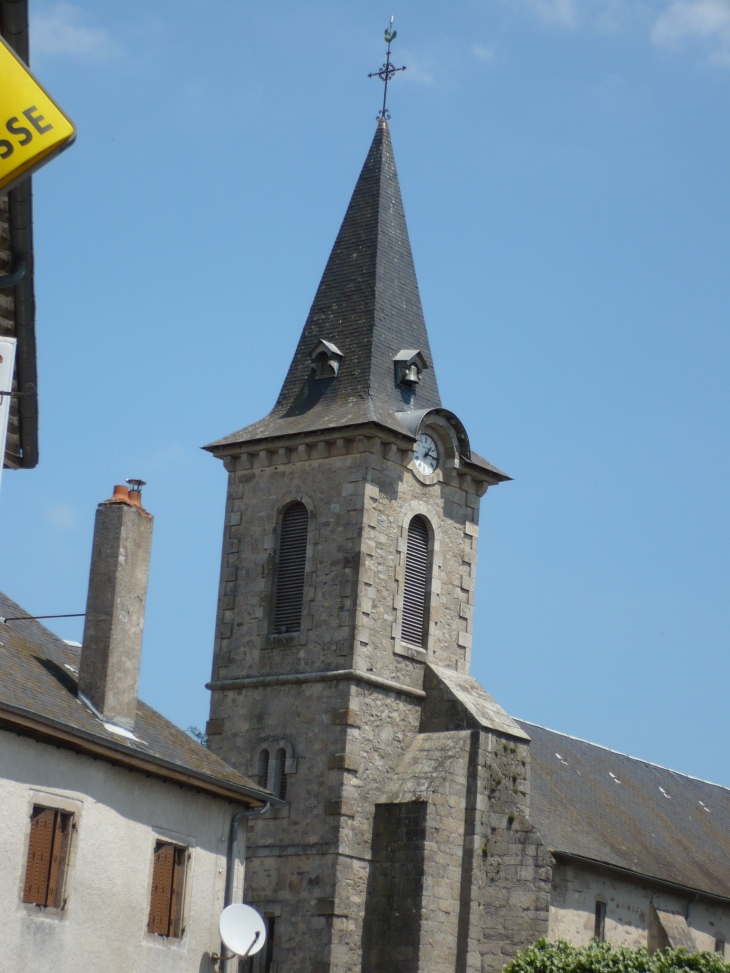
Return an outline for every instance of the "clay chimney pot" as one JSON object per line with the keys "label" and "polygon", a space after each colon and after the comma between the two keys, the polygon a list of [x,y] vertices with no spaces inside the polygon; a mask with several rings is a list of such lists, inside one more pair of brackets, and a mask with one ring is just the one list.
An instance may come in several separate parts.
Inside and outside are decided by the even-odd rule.
{"label": "clay chimney pot", "polygon": [[113,496],[106,502],[123,502],[128,503],[130,500],[128,487],[124,485],[115,485],[113,491]]}

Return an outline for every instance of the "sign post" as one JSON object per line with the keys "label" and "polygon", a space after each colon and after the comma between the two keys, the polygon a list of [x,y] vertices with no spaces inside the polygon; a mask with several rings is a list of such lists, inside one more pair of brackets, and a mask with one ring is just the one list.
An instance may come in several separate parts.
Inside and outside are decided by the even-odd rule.
{"label": "sign post", "polygon": [[5,192],[72,144],[76,136],[74,125],[31,74],[24,63],[0,36],[0,192]]}

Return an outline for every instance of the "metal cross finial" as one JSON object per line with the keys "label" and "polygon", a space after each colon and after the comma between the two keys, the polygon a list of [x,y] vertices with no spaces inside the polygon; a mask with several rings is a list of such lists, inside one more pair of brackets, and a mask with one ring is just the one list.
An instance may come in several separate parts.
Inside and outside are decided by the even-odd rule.
{"label": "metal cross finial", "polygon": [[397,68],[392,65],[390,60],[391,52],[391,44],[397,35],[397,31],[393,30],[392,27],[394,18],[391,15],[389,27],[385,30],[384,36],[387,46],[386,62],[381,67],[378,72],[370,73],[368,77],[379,77],[385,84],[384,90],[383,107],[377,116],[378,120],[386,120],[390,118],[390,114],[387,109],[387,97],[388,83],[396,72],[406,70],[405,66]]}

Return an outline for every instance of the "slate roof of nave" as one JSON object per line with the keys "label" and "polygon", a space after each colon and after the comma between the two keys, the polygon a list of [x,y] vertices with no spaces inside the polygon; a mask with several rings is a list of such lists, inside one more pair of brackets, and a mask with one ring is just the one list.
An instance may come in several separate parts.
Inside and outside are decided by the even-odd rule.
{"label": "slate roof of nave", "polygon": [[[135,726],[136,740],[130,740],[112,731],[83,704],[76,693],[80,649],[65,642],[36,620],[28,619],[0,623],[0,728],[26,733],[39,739],[55,739],[54,733],[65,739],[72,750],[77,742],[80,752],[104,753],[110,762],[127,765],[129,757],[141,758],[160,777],[178,781],[177,772],[182,772],[191,784],[194,779],[202,790],[213,791],[239,801],[244,796],[252,797],[252,803],[266,802],[268,795],[151,707],[138,699]],[[29,614],[0,591],[0,615],[5,620]]]}
{"label": "slate roof of nave", "polygon": [[730,898],[730,790],[521,720],[516,721],[531,738],[530,818],[551,851],[587,859],[713,895]]}
{"label": "slate roof of nave", "polygon": [[[423,314],[388,125],[380,121],[329,258],[277,402],[267,417],[210,445],[208,449],[271,437],[375,422],[404,434],[405,430],[395,413],[441,407],[440,398]],[[413,392],[395,385],[393,358],[403,349],[421,350],[429,367],[423,370],[420,383]],[[336,378],[318,380],[313,376],[309,355],[319,339],[333,343],[344,354]]]}

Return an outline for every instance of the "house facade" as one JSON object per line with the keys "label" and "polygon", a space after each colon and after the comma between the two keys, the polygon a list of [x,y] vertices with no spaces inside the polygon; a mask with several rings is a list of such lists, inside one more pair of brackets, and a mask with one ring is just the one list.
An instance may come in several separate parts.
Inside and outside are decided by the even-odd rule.
{"label": "house facade", "polygon": [[[245,821],[277,801],[137,698],[137,690],[152,519],[141,506],[139,492],[117,487],[113,498],[98,507],[83,646],[63,642],[4,595],[0,595],[0,799],[3,811],[0,826],[0,968],[53,970],[65,973],[88,967],[109,973],[212,970],[221,951],[217,922],[225,905],[243,900]],[[215,968],[234,971],[237,959]]]}

